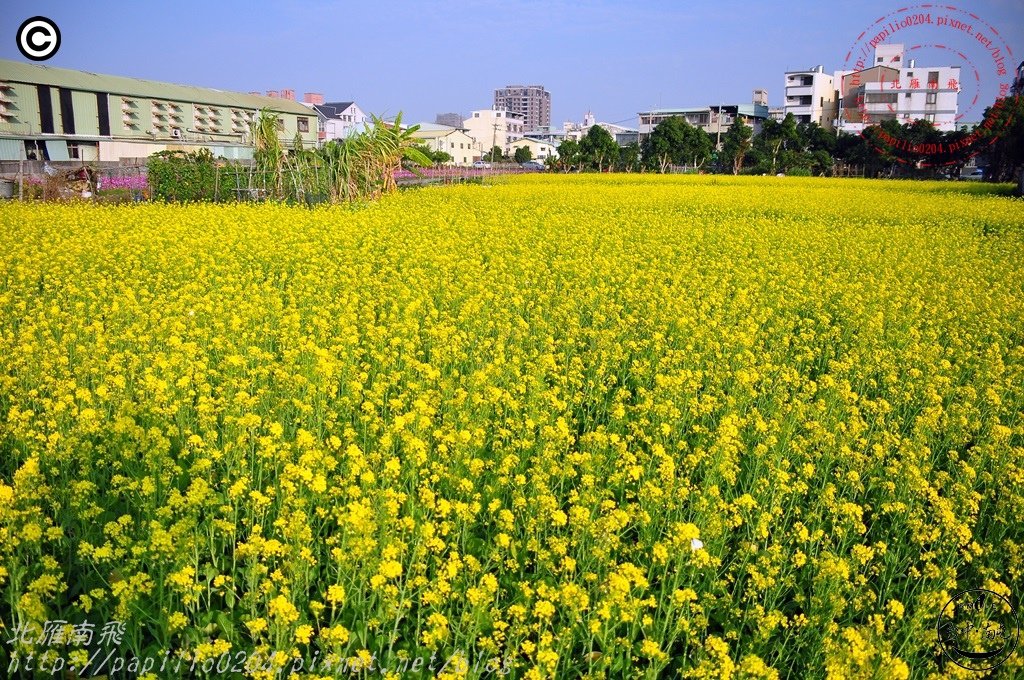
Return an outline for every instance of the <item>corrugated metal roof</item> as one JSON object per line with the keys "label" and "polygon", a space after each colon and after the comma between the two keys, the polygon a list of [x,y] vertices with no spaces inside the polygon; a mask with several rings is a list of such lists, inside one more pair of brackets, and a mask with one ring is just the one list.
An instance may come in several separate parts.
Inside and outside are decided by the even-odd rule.
{"label": "corrugated metal roof", "polygon": [[289,100],[252,95],[235,92],[126,77],[98,74],[85,71],[66,69],[7,60],[0,60],[0,80],[31,84],[39,84],[78,90],[105,92],[117,95],[253,109],[265,108],[279,112],[312,115],[312,110],[301,103]]}

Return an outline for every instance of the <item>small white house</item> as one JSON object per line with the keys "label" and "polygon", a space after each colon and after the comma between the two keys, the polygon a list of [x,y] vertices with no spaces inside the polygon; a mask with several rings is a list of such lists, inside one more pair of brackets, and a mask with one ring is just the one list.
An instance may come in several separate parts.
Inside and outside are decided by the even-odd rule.
{"label": "small white house", "polygon": [[461,166],[469,166],[482,153],[474,139],[467,134],[465,130],[443,125],[427,123],[421,123],[419,129],[411,135],[420,142],[428,146],[431,150],[444,152],[450,155],[453,159],[450,164]]}
{"label": "small white house", "polygon": [[513,141],[510,145],[513,153],[520,147],[525,147],[530,149],[533,159],[543,161],[549,158],[557,158],[558,154],[556,145],[550,142],[526,137]]}
{"label": "small white house", "polygon": [[311,105],[317,113],[318,119],[318,137],[321,142],[346,138],[354,132],[364,130],[369,118],[358,106],[355,102],[333,102]]}

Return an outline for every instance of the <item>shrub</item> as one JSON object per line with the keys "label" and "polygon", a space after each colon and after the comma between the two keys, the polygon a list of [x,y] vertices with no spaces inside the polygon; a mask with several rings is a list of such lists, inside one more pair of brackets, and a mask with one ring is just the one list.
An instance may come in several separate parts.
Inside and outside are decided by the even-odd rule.
{"label": "shrub", "polygon": [[190,202],[213,201],[216,197],[216,162],[212,153],[205,148],[194,152],[174,151],[161,151],[150,156],[147,166],[148,172],[148,180],[154,199],[181,202]]}

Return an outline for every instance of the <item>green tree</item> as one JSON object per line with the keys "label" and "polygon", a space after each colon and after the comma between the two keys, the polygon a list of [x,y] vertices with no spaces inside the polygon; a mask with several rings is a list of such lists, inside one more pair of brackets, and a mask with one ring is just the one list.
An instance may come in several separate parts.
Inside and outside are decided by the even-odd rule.
{"label": "green tree", "polygon": [[697,169],[711,158],[713,146],[710,136],[702,129],[690,125],[683,117],[672,116],[659,123],[648,137],[644,141],[642,153],[645,163],[650,169],[665,173],[670,165],[691,165]]}
{"label": "green tree", "polygon": [[799,141],[803,149],[812,153],[824,150],[831,154],[835,151],[837,138],[835,132],[825,129],[815,122],[809,123],[800,123],[797,129]]}
{"label": "green tree", "polygon": [[181,150],[156,152],[149,157],[147,164],[148,182],[154,199],[179,202],[211,201],[216,199],[216,185],[217,161],[208,149],[202,148],[193,152],[186,152]]}
{"label": "green tree", "polygon": [[[797,147],[800,141],[795,117],[789,112],[781,122],[769,118],[762,123],[761,130],[754,143],[753,151],[758,160],[759,170],[774,175],[780,168],[780,156],[784,150],[789,150],[790,145]],[[793,148],[792,151],[798,151],[800,148]],[[787,169],[784,164],[781,169]]]}
{"label": "green tree", "polygon": [[503,160],[504,156],[503,152],[500,146],[495,145],[490,151],[486,152],[483,156],[483,161],[494,162],[499,162]]}
{"label": "green tree", "polygon": [[967,130],[965,125],[962,128],[945,133],[943,141],[948,153],[944,159],[945,165],[942,169],[945,176],[956,178],[960,176],[965,166],[972,156],[976,153],[977,149],[973,142],[975,138],[971,137],[972,132]]}
{"label": "green tree", "polygon": [[725,135],[723,140],[722,157],[727,166],[731,168],[734,175],[738,174],[743,165],[744,160],[752,146],[752,129],[743,123],[740,118],[736,116]]}
{"label": "green tree", "polygon": [[691,165],[695,168],[699,168],[711,158],[714,145],[710,136],[704,129],[690,125],[684,119],[683,124],[683,147],[681,151],[681,159],[684,164]]}
{"label": "green tree", "polygon": [[558,164],[560,169],[564,172],[569,172],[577,168],[581,160],[580,144],[576,141],[571,139],[567,139],[562,141],[558,147]]}
{"label": "green tree", "polygon": [[433,164],[442,164],[450,162],[453,158],[451,155],[444,151],[432,149],[427,144],[419,143],[413,146],[414,148],[421,152],[423,155],[431,160]]}
{"label": "green tree", "polygon": [[516,148],[514,155],[514,161],[519,164],[532,160],[532,150],[527,146],[521,146]]}
{"label": "green tree", "polygon": [[1024,188],[1024,93],[999,99],[992,107],[986,108],[981,125],[975,130],[978,141],[974,143],[975,149],[982,148],[986,149],[984,154],[986,163],[985,176],[988,181],[1013,181],[1018,183],[1018,189]]}
{"label": "green tree", "polygon": [[633,142],[628,145],[620,148],[618,160],[616,166],[617,171],[629,173],[641,167],[641,148],[638,142]]}
{"label": "green tree", "polygon": [[392,123],[371,115],[372,125],[369,130],[359,136],[359,140],[363,172],[371,197],[390,192],[397,188],[394,174],[402,168],[403,161],[408,161],[418,166],[427,167],[431,165],[431,159],[414,147],[418,141],[412,136],[420,128],[417,124],[403,129],[401,123],[402,114],[400,112]]}
{"label": "green tree", "polygon": [[645,162],[650,169],[665,173],[670,165],[681,163],[686,142],[686,133],[684,126],[688,125],[684,119],[678,116],[672,116],[660,122],[644,140],[642,147],[642,155]]}
{"label": "green tree", "polygon": [[809,152],[811,169],[815,174],[824,176],[833,174],[835,163],[833,156],[827,151],[823,149]]}
{"label": "green tree", "polygon": [[593,124],[580,142],[579,146],[583,164],[592,168],[596,168],[599,172],[603,172],[606,168],[610,168],[618,158],[619,148],[611,134],[605,128]]}

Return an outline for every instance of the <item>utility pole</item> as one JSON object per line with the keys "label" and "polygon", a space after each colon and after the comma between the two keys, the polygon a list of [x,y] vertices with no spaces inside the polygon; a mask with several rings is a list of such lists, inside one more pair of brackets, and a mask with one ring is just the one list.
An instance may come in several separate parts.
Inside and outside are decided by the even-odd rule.
{"label": "utility pole", "polygon": [[499,125],[496,121],[492,126],[493,131],[492,140],[492,145],[490,153],[492,163],[495,161],[494,156],[494,148],[497,146],[496,141],[496,135]]}
{"label": "utility pole", "polygon": [[724,102],[720,102],[720,105],[718,113],[718,126],[716,144],[716,150],[720,150],[721,144],[722,111],[723,105],[724,107]]}

